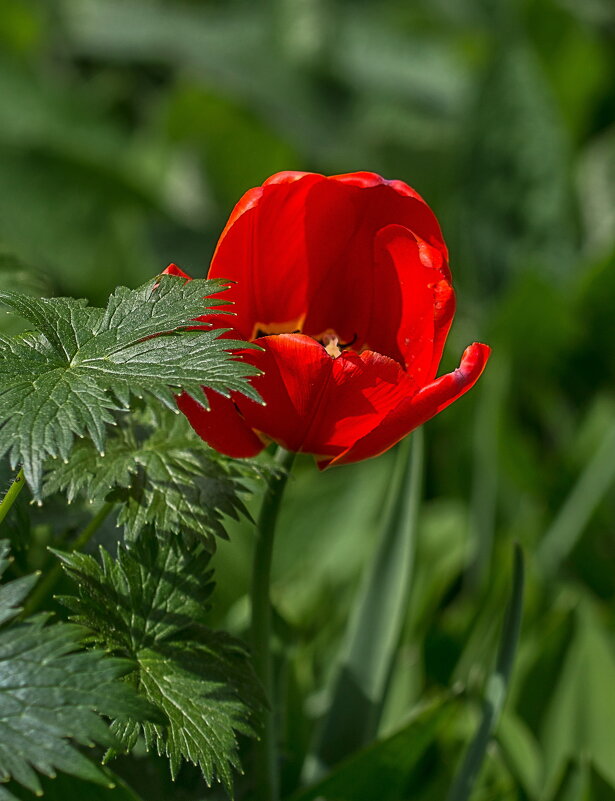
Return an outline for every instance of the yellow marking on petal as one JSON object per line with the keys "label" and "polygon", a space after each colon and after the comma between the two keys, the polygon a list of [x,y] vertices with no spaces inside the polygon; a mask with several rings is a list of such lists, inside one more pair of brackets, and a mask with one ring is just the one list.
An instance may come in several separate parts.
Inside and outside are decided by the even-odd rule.
{"label": "yellow marking on petal", "polygon": [[252,341],[260,336],[264,336],[278,334],[301,333],[304,325],[306,315],[305,313],[293,319],[285,322],[270,322],[266,323],[262,322],[258,322],[254,325],[251,337]]}

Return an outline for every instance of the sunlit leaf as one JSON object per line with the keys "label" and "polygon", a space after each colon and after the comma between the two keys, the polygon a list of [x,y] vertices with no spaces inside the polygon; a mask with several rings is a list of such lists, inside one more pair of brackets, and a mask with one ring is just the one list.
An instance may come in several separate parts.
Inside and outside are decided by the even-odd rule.
{"label": "sunlit leaf", "polygon": [[204,403],[203,384],[226,395],[232,389],[255,398],[255,392],[245,379],[254,369],[232,357],[228,350],[238,345],[231,340],[219,339],[219,330],[186,331],[192,320],[204,313],[206,296],[221,289],[220,282],[186,281],[172,276],[162,276],[133,291],[120,286],[111,297],[106,309],[92,308],[82,301],[65,298],[39,299],[0,290],[0,301],[28,320],[38,332],[14,337],[0,336],[0,455],[8,452],[13,466],[23,462],[24,473],[35,494],[39,496],[43,460],[49,456],[67,459],[76,437],[89,436],[99,451],[103,451],[108,425],[114,423],[113,411],[127,408],[131,396],[147,396],[171,408],[175,408],[174,393],[184,390],[199,402]]}

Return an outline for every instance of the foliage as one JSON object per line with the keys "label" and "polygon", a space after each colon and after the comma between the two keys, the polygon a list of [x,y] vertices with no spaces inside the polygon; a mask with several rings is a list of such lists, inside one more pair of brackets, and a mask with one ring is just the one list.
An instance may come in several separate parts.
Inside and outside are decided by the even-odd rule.
{"label": "foliage", "polygon": [[113,729],[126,749],[132,748],[141,732],[148,748],[154,747],[169,758],[172,775],[176,775],[183,758],[199,765],[208,784],[215,779],[222,780],[230,792],[232,785],[232,768],[238,768],[236,733],[254,735],[253,713],[258,706],[261,694],[241,643],[223,633],[211,631],[206,625],[208,603],[213,587],[209,552],[198,548],[188,551],[176,538],[168,537],[161,541],[152,534],[140,538],[129,548],[121,547],[115,561],[101,548],[101,565],[88,555],[58,553],[65,567],[79,585],[79,596],[62,598],[73,614],[74,620],[90,630],[93,642],[133,660],[138,665],[131,678],[141,695],[160,709],[168,720],[167,726],[142,721],[115,722]]}
{"label": "foliage", "polygon": [[220,333],[206,330],[185,331],[204,310],[203,298],[221,289],[220,282],[187,281],[171,276],[161,276],[132,291],[121,286],[113,293],[105,310],[90,307],[85,302],[67,298],[39,299],[0,290],[0,301],[19,313],[35,327],[38,333],[10,337],[0,336],[0,415],[3,443],[0,454],[8,452],[13,466],[22,462],[26,478],[39,495],[43,461],[48,455],[67,460],[76,437],[88,436],[100,452],[105,448],[106,425],[115,423],[111,411],[128,408],[130,397],[147,395],[175,410],[174,392],[182,390],[203,403],[202,385],[226,394],[232,389],[257,398],[245,377],[250,374],[250,367],[232,358],[228,350],[239,346],[236,341],[217,338]]}
{"label": "foliage", "polygon": [[[614,780],[608,749],[613,739],[611,704],[615,640],[614,451],[608,447],[615,427],[613,311],[615,304],[615,94],[614,4],[609,0],[451,0],[279,1],[261,6],[247,0],[63,1],[4,0],[0,28],[0,289],[37,295],[75,295],[100,306],[118,283],[136,287],[170,260],[201,277],[232,206],[242,192],[280,169],[308,169],[329,174],[367,168],[411,183],[435,209],[449,247],[460,309],[449,339],[453,355],[472,337],[494,344],[494,357],[476,392],[426,426],[425,482],[408,610],[390,668],[377,742],[401,731],[420,700],[447,687],[461,690],[451,722],[429,733],[430,741],[415,764],[407,757],[412,791],[395,790],[400,800],[433,801],[447,797],[455,768],[477,729],[477,708],[496,650],[499,623],[507,596],[511,543],[520,540],[527,559],[527,592],[519,651],[506,706],[471,801],[610,799]],[[392,456],[321,474],[300,458],[289,486],[276,547],[273,581],[283,750],[283,792],[295,794],[330,692],[331,672],[364,566],[373,556],[386,490],[391,482]],[[209,538],[221,519],[231,542],[216,541],[216,588],[208,624],[241,635],[245,629],[252,537],[248,520],[222,520],[218,496],[180,507],[163,471],[190,471],[198,463],[232,478],[221,498],[235,498],[235,466],[221,459],[220,471],[160,413],[162,424],[179,450],[160,448],[163,464],[152,464],[150,424],[113,411],[102,458],[87,438],[74,444],[68,465],[51,459],[44,507],[30,506],[25,490],[3,524],[15,543],[11,576],[50,569],[45,545],[67,548],[89,519],[87,497],[113,498],[131,538],[143,536],[151,523]],[[183,768],[173,785],[153,759],[117,760],[113,767],[146,801],[200,801],[207,792],[195,771]],[[342,762],[330,778],[344,794],[366,775]],[[392,766],[383,752],[368,747],[368,776]],[[0,317],[2,334],[23,330],[23,319],[14,313]],[[72,486],[80,501],[65,510],[55,488]],[[104,524],[94,536],[112,550],[117,531]],[[236,794],[249,798],[250,789],[240,778]],[[0,476],[5,487],[11,472],[5,459]],[[254,514],[257,500],[245,497],[247,509]],[[61,776],[67,799],[71,779]],[[72,472],[74,457],[85,477]],[[163,491],[173,503],[161,508]]]}
{"label": "foliage", "polygon": [[[110,780],[94,763],[84,757],[74,746],[99,744],[113,746],[118,740],[99,717],[100,713],[117,718],[162,718],[150,704],[137,697],[130,685],[116,680],[134,668],[128,660],[107,657],[100,651],[81,652],[81,644],[86,631],[78,625],[59,623],[47,625],[49,615],[39,615],[22,623],[14,620],[21,610],[20,605],[38,578],[34,574],[0,586],[0,771],[0,779],[4,782],[11,778],[33,792],[40,793],[41,783],[36,771],[51,777],[59,769],[82,779],[108,786]],[[9,563],[7,540],[0,542],[0,574],[4,573]],[[15,797],[0,786],[0,798],[9,800]]]}
{"label": "foliage", "polygon": [[185,419],[164,408],[144,408],[120,419],[108,436],[104,454],[100,454],[91,440],[80,441],[74,447],[69,461],[54,460],[45,476],[43,494],[49,496],[59,491],[66,492],[69,502],[75,499],[80,493],[91,501],[109,500],[119,505],[118,524],[123,525],[127,538],[134,539],[145,528],[153,525],[159,534],[180,534],[188,538],[201,538],[210,549],[214,547],[214,536],[226,537],[221,515],[237,519],[239,514],[247,511],[239,495],[246,490],[240,478],[259,476],[260,471],[249,463],[224,459],[205,445],[194,433]]}
{"label": "foliage", "polygon": [[452,722],[454,710],[450,699],[440,699],[419,710],[398,730],[349,756],[324,777],[293,795],[290,801],[313,801],[319,798],[329,798],[347,801],[369,801],[376,797],[386,801],[393,801],[403,796],[410,784],[409,778],[413,770],[441,727]]}

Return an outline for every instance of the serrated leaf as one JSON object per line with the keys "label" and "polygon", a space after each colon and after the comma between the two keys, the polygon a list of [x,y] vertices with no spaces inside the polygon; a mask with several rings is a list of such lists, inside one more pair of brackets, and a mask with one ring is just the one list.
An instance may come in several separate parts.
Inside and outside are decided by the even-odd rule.
{"label": "serrated leaf", "polygon": [[[109,781],[106,787],[63,774],[59,774],[53,779],[42,777],[41,781],[42,789],[45,801],[88,801],[142,801],[142,799],[117,776],[111,772],[107,767],[102,770]],[[32,795],[18,786],[10,786],[10,790],[15,796],[23,801],[33,801]]]}
{"label": "serrated leaf", "polygon": [[[220,282],[200,280],[189,281],[173,276],[160,276],[135,290],[119,287],[111,297],[106,310],[87,306],[86,301],[66,298],[40,299],[0,290],[0,300],[34,325],[37,333],[11,337],[0,335],[0,456],[9,453],[12,464],[23,463],[24,473],[35,494],[39,498],[43,460],[49,456],[67,459],[76,437],[89,437],[99,451],[103,450],[109,424],[115,423],[112,412],[127,408],[131,396],[148,395],[175,410],[174,394],[183,390],[204,404],[203,385],[226,395],[233,390],[257,399],[257,394],[245,379],[255,371],[228,352],[246,344],[219,338],[220,330],[186,330],[205,310],[204,298],[224,288]],[[220,301],[207,299],[208,306],[216,306]]]}
{"label": "serrated leaf", "polygon": [[[115,745],[117,739],[99,715],[154,719],[161,715],[144,699],[139,697],[127,682],[117,681],[134,667],[128,660],[106,657],[102,651],[78,652],[87,630],[75,624],[57,623],[47,625],[48,615],[40,615],[29,621],[11,624],[0,630],[0,783],[12,779],[35,793],[40,793],[41,786],[38,773],[53,777],[57,769],[91,782],[109,784],[104,772],[79,752],[70,741],[80,745]],[[4,584],[0,590],[0,617],[5,622],[19,611],[14,605],[25,596],[25,582],[21,580]],[[7,568],[8,543],[0,540],[0,574]],[[3,787],[3,798],[14,798],[9,791]]]}
{"label": "serrated leaf", "polygon": [[[38,579],[37,573],[32,575],[24,576],[4,584],[0,586],[0,625],[4,624],[18,615],[22,610],[22,603]],[[6,540],[0,540],[0,577],[3,575],[11,560],[9,556],[10,550],[9,542]]]}
{"label": "serrated leaf", "polygon": [[168,726],[140,722],[114,723],[113,731],[128,749],[142,733],[147,746],[168,757],[173,776],[184,759],[199,765],[206,781],[221,780],[230,792],[232,787],[232,769],[239,769],[236,733],[254,734],[252,715],[262,702],[262,693],[253,673],[243,646],[225,633],[210,631],[205,625],[208,602],[213,586],[209,566],[210,554],[202,548],[188,550],[177,537],[160,541],[153,535],[141,537],[129,547],[120,547],[115,561],[101,548],[101,565],[92,557],[75,553],[59,553],[66,570],[79,584],[79,596],[61,598],[74,614],[73,619],[89,628],[93,641],[118,654],[131,657],[138,667],[132,678],[140,694],[159,708],[168,718]]}
{"label": "serrated leaf", "polygon": [[222,514],[237,519],[240,513],[248,514],[239,495],[247,491],[240,479],[249,476],[255,477],[263,470],[250,463],[225,458],[211,449],[197,436],[183,416],[177,416],[163,407],[137,412],[122,420],[109,434],[104,455],[100,454],[90,441],[77,442],[67,463],[58,460],[52,461],[44,480],[43,495],[47,496],[59,491],[66,492],[70,502],[81,494],[89,500],[98,501],[110,500],[121,504],[118,519],[129,539],[134,539],[145,526],[153,525],[159,534],[178,534],[203,540],[209,549],[214,547],[214,536],[227,537],[222,522]]}

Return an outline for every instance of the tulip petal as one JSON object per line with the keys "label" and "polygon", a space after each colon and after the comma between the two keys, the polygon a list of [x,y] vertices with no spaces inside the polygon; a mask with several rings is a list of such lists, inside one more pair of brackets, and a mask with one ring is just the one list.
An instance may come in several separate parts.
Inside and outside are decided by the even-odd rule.
{"label": "tulip petal", "polygon": [[190,276],[188,275],[175,264],[171,263],[165,269],[162,273],[164,275],[169,275],[181,277],[187,280],[192,280]]}
{"label": "tulip petal", "polygon": [[245,340],[258,336],[258,329],[271,330],[271,326],[287,326],[281,330],[292,331],[306,314],[306,295],[309,271],[305,243],[305,220],[308,195],[314,184],[325,180],[321,175],[307,174],[292,181],[270,182],[247,193],[237,206],[218,243],[209,272],[209,278],[221,278],[236,282],[224,295],[223,299],[235,303],[228,309],[237,315],[234,325]]}
{"label": "tulip petal", "polygon": [[[446,259],[446,250],[434,214],[420,199],[406,194],[402,195],[388,183],[376,176],[357,185],[356,176],[342,177],[315,184],[307,198],[305,244],[310,271],[307,295],[308,312],[302,331],[315,337],[332,328],[343,342],[352,342],[353,349],[370,348],[404,363],[404,355],[395,339],[395,333],[399,328],[404,310],[402,281],[434,283],[440,280],[450,280]],[[382,255],[382,245],[377,244],[382,231],[390,225],[406,230],[407,247],[404,262],[401,258],[385,260]],[[422,268],[424,256],[419,247],[419,241],[422,248],[438,255],[429,266],[434,268],[428,278]],[[386,347],[373,343],[374,332],[386,332],[380,341],[386,341]]]}
{"label": "tulip petal", "polygon": [[[440,250],[445,260],[448,260],[448,251],[444,242],[441,230],[436,218],[428,205],[418,192],[401,180],[388,180],[375,173],[364,171],[333,176],[330,180],[361,188],[370,188],[380,186],[385,186],[394,191],[397,196],[411,199],[411,203],[405,201],[406,211],[411,213],[412,223],[409,227],[421,238]],[[390,223],[397,222],[408,226],[408,218],[403,220],[388,219]]]}
{"label": "tulip petal", "polygon": [[382,419],[376,427],[335,458],[319,460],[318,464],[321,469],[334,465],[354,462],[379,455],[391,447],[413,430],[441,411],[460,397],[474,385],[483,371],[492,350],[487,346],[477,342],[465,349],[459,368],[452,372],[438,378],[413,395],[404,399]]}
{"label": "tulip petal", "polygon": [[238,397],[236,401],[248,425],[291,450],[334,456],[348,449],[352,443],[374,428],[380,420],[408,394],[416,390],[397,362],[379,354],[366,351],[361,354],[347,352],[333,359],[317,341],[305,335],[278,335],[258,339],[263,350],[246,353],[245,358],[261,370],[262,374],[251,380],[266,402],[266,407]]}
{"label": "tulip petal", "polygon": [[373,289],[371,293],[371,314],[364,336],[369,348],[397,359],[419,384],[426,384],[434,378],[441,355],[442,345],[452,321],[455,303],[453,290],[442,269],[443,260],[440,254],[424,242],[418,239],[405,227],[398,225],[388,225],[376,234],[374,260],[376,271]]}
{"label": "tulip petal", "polygon": [[198,403],[190,396],[184,393],[177,398],[178,408],[185,414],[196,433],[214,449],[231,457],[238,458],[245,458],[257,455],[266,446],[263,442],[247,424],[241,415],[232,399],[224,397],[215,392],[205,390],[209,409]]}
{"label": "tulip petal", "polygon": [[[392,223],[407,228],[420,244],[419,261],[432,253],[431,266],[438,270],[443,280],[451,280],[446,261],[447,253],[435,216],[416,192],[400,181],[386,181],[373,173],[358,173],[327,178],[319,174],[288,172],[274,175],[261,187],[249,191],[235,208],[218,244],[208,275],[236,282],[222,299],[235,302],[232,309],[237,315],[235,326],[244,338],[251,339],[263,334],[301,332],[317,338],[330,329],[357,351],[367,347],[404,361],[392,335],[385,337],[391,346],[382,350],[367,339],[366,325],[371,318],[371,331],[385,329],[390,332],[398,326],[400,287],[392,269],[384,277],[375,258],[375,241],[380,230]],[[383,295],[390,299],[389,309],[383,304],[377,318],[372,313],[371,299],[380,286]],[[418,261],[416,253],[408,269]]]}
{"label": "tulip petal", "polygon": [[320,412],[314,419],[305,440],[303,450],[316,454],[336,453],[347,448],[349,444],[364,436],[378,424],[403,398],[416,392],[416,387],[395,360],[369,350],[358,354],[347,351],[333,361],[331,377],[321,403]]}

